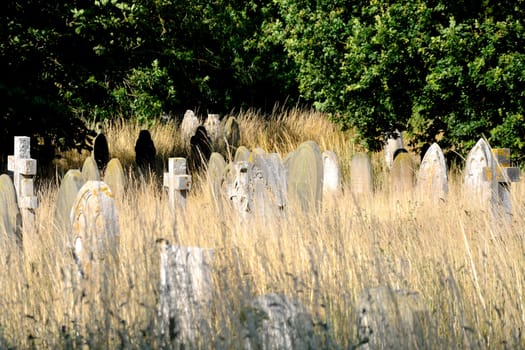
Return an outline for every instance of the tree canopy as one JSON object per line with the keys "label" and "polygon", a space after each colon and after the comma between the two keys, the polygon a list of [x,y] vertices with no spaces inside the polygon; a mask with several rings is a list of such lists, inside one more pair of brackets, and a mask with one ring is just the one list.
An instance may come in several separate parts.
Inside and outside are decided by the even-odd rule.
{"label": "tree canopy", "polygon": [[41,137],[47,143],[60,147],[71,147],[83,137],[85,122],[120,117],[151,121],[164,112],[198,108],[204,112],[228,113],[233,108],[249,107],[271,109],[276,102],[305,103],[327,112],[336,124],[356,130],[359,142],[373,150],[381,147],[382,137],[397,128],[409,132],[416,147],[438,139],[443,148],[465,151],[483,134],[496,146],[509,147],[525,155],[524,96],[525,2],[428,0],[357,1],[331,0],[248,0],[189,1],[185,0],[81,0],[65,1],[19,0],[0,4],[0,64],[4,73],[0,77],[0,108],[2,135],[6,137],[22,134]]}

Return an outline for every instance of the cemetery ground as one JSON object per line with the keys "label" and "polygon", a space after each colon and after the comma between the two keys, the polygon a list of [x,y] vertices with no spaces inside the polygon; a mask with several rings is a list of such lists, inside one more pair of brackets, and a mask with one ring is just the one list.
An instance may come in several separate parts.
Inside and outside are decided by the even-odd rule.
{"label": "cemetery ground", "polygon": [[[322,150],[333,150],[339,158],[343,177],[343,193],[324,199],[320,210],[305,211],[287,207],[286,215],[270,218],[256,216],[248,221],[242,221],[232,209],[217,213],[204,173],[193,174],[193,187],[188,194],[186,210],[174,216],[169,208],[167,195],[162,188],[162,173],[169,157],[186,155],[177,126],[171,122],[154,126],[150,130],[157,149],[157,175],[140,178],[133,169],[133,146],[141,128],[134,124],[116,123],[108,126],[106,133],[112,156],[120,159],[128,176],[127,188],[120,198],[115,198],[120,228],[117,265],[109,279],[110,298],[95,298],[88,307],[90,318],[74,317],[75,301],[68,288],[67,276],[74,263],[65,239],[67,233],[57,231],[53,224],[58,181],[54,176],[39,178],[37,184],[39,204],[36,214],[36,234],[24,236],[21,250],[13,240],[1,239],[0,274],[0,348],[104,348],[147,349],[161,347],[158,333],[160,254],[162,243],[213,249],[211,301],[206,333],[196,340],[195,347],[227,349],[244,347],[244,329],[250,301],[260,295],[272,293],[283,294],[300,301],[310,312],[319,347],[333,349],[359,348],[359,296],[367,288],[383,287],[416,292],[424,308],[423,348],[468,349],[525,348],[525,183],[523,179],[511,187],[513,214],[510,221],[494,222],[489,211],[471,204],[472,200],[462,197],[462,167],[449,170],[449,192],[447,200],[429,204],[415,197],[400,199],[392,194],[382,154],[373,154],[374,192],[372,196],[356,196],[349,191],[351,157],[360,149],[351,142],[351,134],[338,131],[322,114],[290,110],[267,122],[252,111],[237,114],[241,132],[241,144],[250,149],[261,147],[267,151],[280,153],[283,158],[303,141],[314,140]],[[70,152],[48,173],[61,175],[70,168],[80,168],[85,156]]]}

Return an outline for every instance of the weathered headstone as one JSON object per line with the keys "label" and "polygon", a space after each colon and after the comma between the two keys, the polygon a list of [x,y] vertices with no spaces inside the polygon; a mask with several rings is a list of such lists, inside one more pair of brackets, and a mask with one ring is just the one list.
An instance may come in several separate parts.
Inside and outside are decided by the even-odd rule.
{"label": "weathered headstone", "polygon": [[359,197],[363,197],[370,196],[373,191],[373,170],[371,161],[369,156],[365,153],[355,153],[351,160],[350,177],[351,193]]}
{"label": "weathered headstone", "polygon": [[84,162],[81,170],[82,176],[84,182],[91,181],[100,181],[100,172],[96,163],[95,159],[92,157],[87,157]]}
{"label": "weathered headstone", "polygon": [[412,159],[408,153],[402,153],[397,156],[392,165],[391,172],[391,190],[395,197],[402,197],[411,194],[413,190],[414,186],[415,169],[414,163]]}
{"label": "weathered headstone", "polygon": [[225,170],[225,180],[223,186],[226,195],[239,215],[241,219],[245,219],[249,218],[254,209],[253,202],[253,198],[251,198],[250,183],[250,164],[246,161],[239,161],[228,166]]}
{"label": "weathered headstone", "polygon": [[466,195],[470,200],[479,204],[484,203],[489,203],[491,197],[492,187],[490,182],[485,181],[484,175],[486,167],[491,167],[493,162],[492,157],[492,152],[490,147],[484,139],[480,139],[468,154],[465,165],[464,176],[464,190]]}
{"label": "weathered headstone", "polygon": [[208,114],[208,115],[204,123],[204,126],[208,133],[208,135],[213,145],[217,145],[218,141],[222,136],[220,119],[219,118],[219,114]]}
{"label": "weathered headstone", "polygon": [[210,190],[211,195],[217,209],[220,213],[222,210],[222,196],[221,192],[223,177],[227,164],[222,155],[217,152],[212,153],[208,162],[207,171],[207,178]]}
{"label": "weathered headstone", "polygon": [[387,168],[391,168],[393,164],[395,151],[399,149],[403,149],[404,145],[402,135],[397,129],[394,132],[386,137],[384,151],[386,164]]}
{"label": "weathered headstone", "polygon": [[111,191],[105,183],[100,181],[87,181],[79,191],[71,210],[71,231],[69,243],[72,247],[77,269],[77,273],[71,276],[77,276],[75,283],[75,293],[76,317],[81,318],[92,319],[95,312],[101,308],[100,304],[107,306],[112,300],[112,287],[118,265],[119,225],[118,214]]}
{"label": "weathered headstone", "polygon": [[433,334],[427,309],[421,301],[417,292],[398,290],[393,290],[389,288],[370,288],[361,292],[358,299],[358,335],[360,343],[360,349],[368,350],[381,349],[425,349],[430,347],[427,335]]}
{"label": "weathered headstone", "polygon": [[191,189],[192,181],[191,175],[187,175],[187,162],[185,158],[169,158],[168,163],[168,172],[164,172],[163,185],[168,191],[169,204],[172,211],[174,212],[178,210],[183,212],[186,207],[186,202],[187,192]]}
{"label": "weathered headstone", "polygon": [[0,243],[4,236],[7,239],[14,239],[20,245],[22,241],[22,220],[17,201],[16,192],[14,185],[10,177],[3,173],[0,177],[0,238]]}
{"label": "weathered headstone", "polygon": [[502,217],[509,221],[512,214],[512,206],[510,196],[510,187],[512,182],[519,182],[520,172],[519,168],[510,166],[510,149],[506,148],[501,149],[492,149],[493,157],[493,163],[491,167],[485,169],[485,180],[491,182],[493,191],[491,200],[493,216],[497,218]]}
{"label": "weathered headstone", "polygon": [[137,167],[143,171],[151,170],[155,169],[156,149],[150,133],[148,130],[141,130],[135,145],[135,158]]}
{"label": "weathered headstone", "polygon": [[337,155],[331,150],[328,150],[322,153],[323,161],[323,196],[331,196],[335,195],[340,194],[342,189],[341,187],[342,185],[341,172]]}
{"label": "weathered headstone", "polygon": [[316,143],[312,141],[308,141],[301,144],[289,159],[287,163],[288,177],[288,198],[290,205],[297,206],[305,211],[316,209],[320,209],[322,199],[323,175],[323,163],[321,151]]}
{"label": "weathered headstone", "polygon": [[161,248],[159,323],[161,344],[163,348],[190,349],[207,347],[211,344],[206,344],[209,330],[211,310],[213,285],[212,270],[213,250],[196,247],[183,247],[171,245],[164,243]]}
{"label": "weathered headstone", "polygon": [[269,172],[268,178],[267,182],[271,197],[277,208],[282,210],[286,207],[287,203],[287,187],[286,170],[282,161],[281,156],[277,153],[271,153],[267,155],[266,160]]}
{"label": "weathered headstone", "polygon": [[234,162],[245,161],[249,161],[251,154],[250,150],[244,146],[239,146],[241,147],[238,147],[235,153],[234,160]]}
{"label": "weathered headstone", "polygon": [[420,199],[428,199],[432,202],[437,202],[441,200],[445,200],[448,193],[448,185],[447,168],[445,158],[441,149],[437,143],[433,143],[426,152],[419,169],[417,183],[417,191]]}
{"label": "weathered headstone", "polygon": [[112,158],[107,165],[104,177],[104,182],[108,185],[112,192],[115,198],[121,199],[125,193],[126,183],[126,177],[122,166],[118,158]]}
{"label": "weathered headstone", "polygon": [[248,306],[243,309],[241,317],[243,321],[243,348],[247,350],[256,349],[270,350],[279,349],[316,349],[320,348],[321,344],[314,334],[314,326],[311,314],[303,304],[297,300],[285,295],[277,294],[266,294],[253,299]]}
{"label": "weathered headstone", "polygon": [[38,206],[38,200],[34,193],[34,178],[36,174],[37,162],[35,159],[31,159],[30,152],[30,138],[23,136],[16,136],[14,143],[14,155],[8,156],[8,170],[13,172],[14,185],[17,195],[17,201],[20,209],[22,220],[22,225],[24,232],[32,233],[36,232],[35,217],[35,210]]}
{"label": "weathered headstone", "polygon": [[109,146],[106,138],[102,130],[101,124],[99,126],[99,130],[97,130],[98,134],[94,140],[93,151],[92,155],[96,162],[97,166],[100,171],[103,171],[110,159]]}
{"label": "weathered headstone", "polygon": [[207,163],[211,155],[212,151],[212,144],[210,139],[204,126],[198,126],[194,136],[192,136],[190,140],[191,148],[192,162],[195,170],[200,169],[203,165]]}
{"label": "weathered headstone", "polygon": [[55,207],[55,211],[54,215],[55,225],[58,231],[69,234],[71,230],[71,223],[70,214],[77,195],[84,182],[81,172],[76,169],[70,169],[65,175],[61,182],[58,192]]}
{"label": "weathered headstone", "polygon": [[233,155],[240,143],[240,132],[239,125],[236,118],[231,116],[226,119],[224,126],[224,136],[225,142],[227,149],[227,153]]}
{"label": "weathered headstone", "polygon": [[184,144],[187,148],[190,144],[190,139],[195,133],[199,125],[201,124],[198,118],[192,110],[187,110],[184,115],[181,125],[181,137]]}

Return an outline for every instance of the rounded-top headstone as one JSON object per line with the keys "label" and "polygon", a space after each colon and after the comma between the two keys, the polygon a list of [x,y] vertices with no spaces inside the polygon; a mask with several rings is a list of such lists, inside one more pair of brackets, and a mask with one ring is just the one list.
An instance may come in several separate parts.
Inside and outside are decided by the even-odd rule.
{"label": "rounded-top headstone", "polygon": [[80,188],[83,186],[84,182],[81,172],[76,169],[72,169],[67,172],[62,180],[58,191],[55,209],[55,224],[59,232],[64,232],[69,233],[71,229],[70,212]]}
{"label": "rounded-top headstone", "polygon": [[109,161],[107,166],[104,178],[104,182],[108,185],[112,192],[115,198],[122,198],[125,192],[126,182],[126,177],[122,166],[118,158],[114,158]]}
{"label": "rounded-top headstone", "polygon": [[207,172],[210,189],[214,200],[219,204],[220,198],[221,188],[223,179],[223,175],[227,164],[222,155],[217,152],[212,153],[208,162]]}
{"label": "rounded-top headstone", "polygon": [[402,135],[397,129],[385,140],[384,155],[385,153],[385,160],[387,168],[391,168],[393,164],[394,158],[394,153],[399,149],[403,149],[404,145]]}
{"label": "rounded-top headstone", "polygon": [[93,152],[93,156],[96,162],[98,169],[101,170],[105,169],[106,166],[109,161],[110,157],[108,143],[106,138],[103,133],[99,133],[96,137],[94,141]]}
{"label": "rounded-top headstone", "polygon": [[181,125],[181,137],[185,146],[189,146],[191,137],[194,135],[197,129],[200,124],[200,122],[198,118],[192,110],[187,110],[184,115]]}
{"label": "rounded-top headstone", "polygon": [[361,196],[365,196],[370,195],[373,191],[373,170],[371,161],[369,156],[366,153],[360,152],[352,156],[350,174],[351,192],[356,195]]}
{"label": "rounded-top headstone", "polygon": [[466,161],[464,173],[464,190],[467,196],[469,196],[471,200],[478,201],[486,201],[490,200],[492,188],[490,181],[485,181],[484,174],[484,169],[492,166],[492,152],[490,146],[484,139],[480,139],[468,154]]}
{"label": "rounded-top headstone", "polygon": [[219,114],[208,114],[208,115],[204,123],[204,126],[208,132],[208,135],[213,144],[216,144],[219,139],[222,135],[221,134],[221,125],[220,121]]}
{"label": "rounded-top headstone", "polygon": [[306,211],[320,208],[322,198],[323,166],[322,154],[317,144],[312,141],[308,141],[301,144],[289,159],[287,163],[288,175],[288,200],[291,205],[295,205]]}
{"label": "rounded-top headstone", "polygon": [[230,153],[233,153],[240,143],[240,132],[239,125],[236,118],[230,115],[226,120],[224,127],[224,135],[225,141],[229,150],[231,150]]}
{"label": "rounded-top headstone", "polygon": [[444,155],[441,149],[437,143],[433,143],[426,151],[419,169],[417,183],[417,188],[418,192],[422,198],[429,198],[434,202],[439,200],[443,200],[446,198],[448,191],[447,167]]}
{"label": "rounded-top headstone", "polygon": [[342,184],[340,167],[337,155],[331,150],[327,150],[322,154],[323,160],[323,194],[336,194],[340,193]]}
{"label": "rounded-top headstone", "polygon": [[206,128],[203,126],[199,126],[196,130],[195,135],[191,137],[190,141],[191,147],[193,164],[195,169],[199,169],[203,163],[207,163],[211,155],[212,151],[212,144],[207,132]]}
{"label": "rounded-top headstone", "polygon": [[414,163],[411,157],[408,153],[400,153],[395,159],[392,165],[391,172],[391,179],[392,191],[395,195],[411,193],[413,190],[414,185],[415,169]]}
{"label": "rounded-top headstone", "polygon": [[16,191],[13,182],[9,176],[3,173],[0,177],[0,235],[7,237],[8,239],[13,238],[19,243],[21,243],[22,237],[22,232],[21,228],[22,222],[21,216],[17,202]]}
{"label": "rounded-top headstone", "polygon": [[150,133],[148,130],[141,130],[137,140],[135,146],[136,163],[138,168],[145,169],[154,169],[155,165],[156,149]]}
{"label": "rounded-top headstone", "polygon": [[85,160],[81,171],[83,180],[84,182],[91,181],[99,181],[100,179],[100,172],[96,162],[94,158],[92,157],[87,157]]}
{"label": "rounded-top headstone", "polygon": [[241,147],[238,147],[235,153],[234,160],[234,162],[245,161],[249,161],[251,153],[249,149],[244,146],[239,146]]}

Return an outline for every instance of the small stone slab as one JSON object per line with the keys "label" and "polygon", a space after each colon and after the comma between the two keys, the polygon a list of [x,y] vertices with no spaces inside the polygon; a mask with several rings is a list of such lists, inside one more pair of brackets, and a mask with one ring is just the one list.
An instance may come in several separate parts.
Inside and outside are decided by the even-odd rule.
{"label": "small stone slab", "polygon": [[431,202],[436,202],[446,199],[448,192],[448,181],[446,161],[443,152],[437,143],[433,143],[426,152],[419,169],[417,183],[417,189],[420,199],[430,199]]}
{"label": "small stone slab", "polygon": [[408,194],[412,192],[414,187],[415,167],[414,163],[412,159],[408,153],[400,153],[395,159],[392,165],[391,172],[391,190],[394,195],[399,195]]}
{"label": "small stone slab", "polygon": [[398,290],[380,287],[366,289],[358,296],[358,335],[360,343],[360,349],[368,350],[377,349],[426,349],[431,348],[426,335],[432,334],[428,311],[420,300],[417,292]]}
{"label": "small stone slab", "polygon": [[104,178],[104,182],[108,185],[112,192],[115,198],[121,199],[124,195],[127,182],[124,170],[118,158],[112,158],[109,162],[106,168]]}
{"label": "small stone slab", "polygon": [[83,180],[84,182],[91,181],[100,181],[101,178],[99,169],[95,160],[93,157],[87,157],[85,160],[81,171]]}
{"label": "small stone slab", "polygon": [[323,164],[322,155],[318,145],[312,141],[308,141],[301,144],[285,164],[287,164],[288,176],[288,199],[290,204],[298,207],[305,211],[315,210],[320,209],[322,198]]}
{"label": "small stone slab", "polygon": [[393,165],[394,157],[395,152],[399,149],[403,149],[404,145],[402,135],[398,130],[395,130],[393,134],[388,137],[385,141],[385,145],[384,150],[386,166],[390,169]]}
{"label": "small stone slab", "polygon": [[241,161],[249,161],[251,156],[251,153],[249,149],[244,146],[239,146],[241,147],[238,147],[235,153],[234,159],[234,163]]}
{"label": "small stone slab", "polygon": [[365,153],[360,152],[353,155],[351,162],[350,175],[350,180],[351,192],[359,197],[364,196],[368,196],[372,194],[373,190],[373,173],[372,164],[369,156]]}
{"label": "small stone slab", "polygon": [[342,183],[341,172],[337,155],[331,150],[327,150],[322,153],[323,163],[323,196],[328,196],[340,194],[342,189]]}
{"label": "small stone slab", "polygon": [[159,304],[160,336],[163,349],[169,344],[169,348],[184,349],[204,348],[206,344],[202,343],[208,338],[208,334],[210,322],[213,285],[212,267],[213,257],[213,250],[197,247],[185,247],[163,244],[161,248],[160,259],[160,297]]}
{"label": "small stone slab", "polygon": [[312,317],[306,307],[298,300],[285,295],[272,293],[257,297],[250,302],[248,306],[243,309],[241,316],[243,323],[243,332],[244,344],[243,348],[247,350],[256,349],[268,350],[273,349],[318,349],[321,345],[319,341],[314,334],[314,327]]}
{"label": "small stone slab", "polygon": [[201,124],[198,118],[192,110],[187,110],[184,115],[181,125],[180,130],[181,128],[181,138],[184,144],[187,148],[190,144],[191,137],[196,133],[197,127]]}
{"label": "small stone slab", "polygon": [[14,239],[20,245],[22,241],[22,217],[17,202],[16,190],[13,182],[9,176],[3,173],[0,177],[0,237],[6,237],[9,239]]}
{"label": "small stone slab", "polygon": [[84,182],[81,172],[76,169],[72,169],[67,172],[62,180],[58,191],[54,215],[55,224],[58,231],[68,234],[71,232],[71,223],[70,214],[77,195]]}

